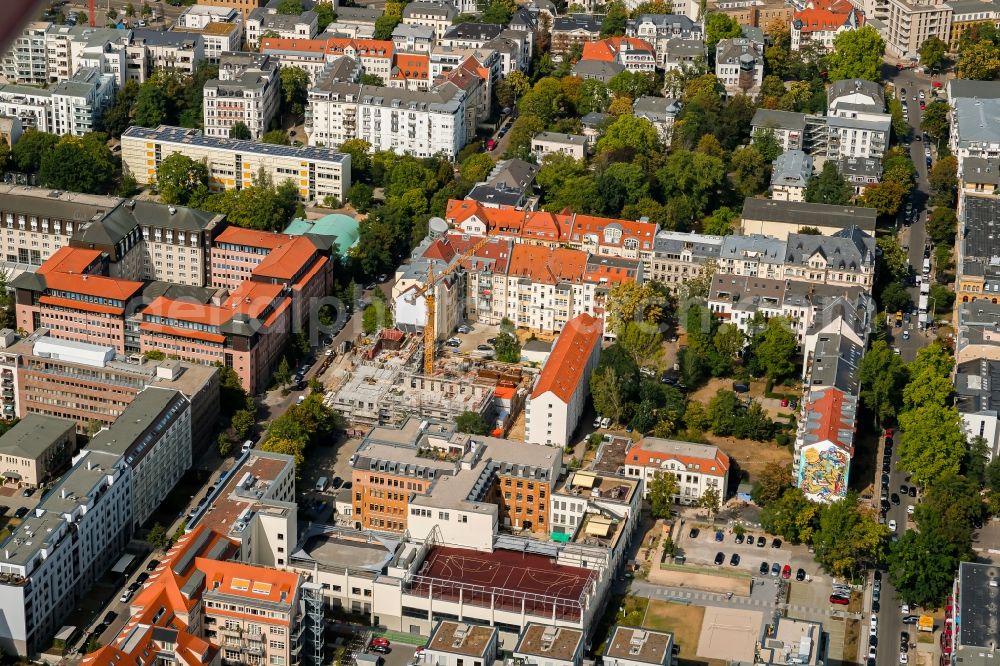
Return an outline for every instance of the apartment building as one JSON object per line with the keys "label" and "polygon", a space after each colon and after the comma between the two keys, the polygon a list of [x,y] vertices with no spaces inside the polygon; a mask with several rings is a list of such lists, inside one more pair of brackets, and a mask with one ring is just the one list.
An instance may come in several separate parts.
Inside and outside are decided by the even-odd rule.
{"label": "apartment building", "polygon": [[683,15],[673,14],[644,14],[626,22],[626,36],[642,39],[652,46],[655,52],[657,68],[669,71],[668,60],[668,53],[672,51],[677,56],[677,43],[701,44],[701,56],[705,58],[704,34],[702,25]]}
{"label": "apartment building", "polygon": [[757,93],[763,80],[764,72],[763,42],[744,37],[720,40],[716,48],[715,74],[729,95],[743,94],[752,95]]}
{"label": "apartment building", "polygon": [[102,74],[96,68],[82,67],[71,76],[45,89],[16,85],[0,85],[0,109],[4,114],[19,118],[24,127],[62,135],[82,136],[94,130],[104,112],[113,101],[117,88],[113,78]]}
{"label": "apartment building", "polygon": [[971,28],[982,25],[1000,25],[1000,8],[995,2],[979,0],[955,0],[946,4],[952,9],[949,48],[953,52],[957,52],[962,35]]}
{"label": "apartment building", "polygon": [[291,39],[282,39],[274,37],[266,37],[261,40],[261,52],[269,55],[284,66],[300,67],[309,73],[311,85],[318,85],[321,80],[327,80],[334,74],[334,80],[346,80],[329,71],[330,67],[345,56],[359,63],[364,73],[373,74],[387,81],[394,65],[395,55],[395,46],[391,40],[383,40],[352,38],[338,36],[311,40]]}
{"label": "apartment building", "polygon": [[402,14],[402,24],[412,26],[425,27],[433,30],[435,39],[443,35],[451,29],[453,20],[458,13],[454,3],[434,0],[422,0],[416,2],[408,3],[404,8]]}
{"label": "apartment building", "polygon": [[561,60],[562,56],[570,52],[574,45],[597,41],[600,37],[600,21],[588,14],[574,14],[566,16],[555,17],[552,22],[550,51],[554,59]]}
{"label": "apartment building", "polygon": [[723,237],[719,236],[669,231],[660,231],[655,237],[653,253],[648,279],[663,283],[672,290],[676,290],[687,281],[700,275],[707,267],[716,265],[721,253]]}
{"label": "apartment building", "polygon": [[589,389],[589,379],[597,365],[601,350],[602,330],[601,320],[587,314],[582,314],[571,319],[561,331],[544,365],[526,406],[525,427],[525,440],[530,443],[564,447],[570,443],[584,409]]}
{"label": "apartment building", "polygon": [[48,647],[52,639],[89,591],[91,587],[114,563],[124,549],[131,534],[131,501],[128,469],[118,465],[119,457],[113,454],[85,449],[70,469],[5,541],[0,563],[0,609],[5,621],[0,629],[0,649],[12,655],[31,656]]}
{"label": "apartment building", "polygon": [[[789,25],[796,7],[782,0],[710,0],[706,6],[707,10],[727,14],[742,26],[748,26],[763,29],[775,23],[783,25]],[[692,3],[693,10],[687,15],[694,20],[698,18],[699,12],[699,3]]]}
{"label": "apartment building", "polygon": [[582,664],[584,648],[584,633],[567,627],[557,627],[531,623],[526,626],[513,652],[514,658],[522,661],[525,666],[578,666]]}
{"label": "apartment building", "polygon": [[74,422],[64,419],[32,414],[20,420],[0,438],[0,477],[5,487],[37,488],[43,483],[59,476],[68,468],[76,448],[76,432]]}
{"label": "apartment building", "polygon": [[619,64],[627,71],[635,73],[653,73],[657,65],[657,54],[652,45],[644,39],[632,37],[614,37],[591,42],[584,43],[581,61],[590,61],[611,62]]}
{"label": "apartment building", "polygon": [[605,653],[608,666],[666,666],[671,663],[673,651],[673,635],[669,633],[616,625],[613,629]]}
{"label": "apartment building", "polygon": [[852,228],[827,236],[807,234],[789,234],[786,240],[754,234],[746,236],[728,236],[723,239],[718,265],[719,273],[773,279],[784,279],[846,287],[861,286],[870,290],[873,284],[876,249],[874,239],[856,228]]}
{"label": "apartment building", "polygon": [[45,33],[46,58],[48,66],[48,82],[53,83],[68,80],[82,67],[91,67],[114,80],[115,88],[120,88],[128,78],[128,47],[135,40],[131,31],[108,28],[93,28],[86,25],[73,26],[63,25],[51,25]]}
{"label": "apartment building", "polygon": [[654,240],[659,229],[657,224],[644,220],[634,221],[575,214],[558,214],[541,211],[512,211],[484,207],[473,201],[465,200],[452,200],[448,203],[445,219],[455,229],[471,236],[489,236],[511,240],[517,243],[541,244],[553,247],[563,245],[588,252],[596,256],[620,257],[641,260],[645,274],[652,262]]}
{"label": "apartment building", "polygon": [[[177,23],[170,28],[171,32],[201,36],[205,58],[209,63],[218,64],[225,53],[239,51],[243,45],[244,29],[241,15],[233,9],[207,7],[200,5],[192,5],[178,19]],[[203,12],[191,13],[193,9],[199,9]],[[204,10],[217,10],[216,14]]]}
{"label": "apartment building", "polygon": [[438,36],[439,46],[455,49],[474,49],[483,48],[486,43],[498,37],[504,30],[504,26],[493,24],[486,24],[465,22],[454,25],[443,34]]}
{"label": "apartment building", "polygon": [[790,150],[783,153],[773,162],[770,189],[772,199],[779,200],[801,202],[805,200],[805,191],[813,172],[812,159],[801,150]]}
{"label": "apartment building", "polygon": [[563,154],[578,160],[583,160],[586,155],[587,140],[584,136],[545,131],[532,138],[531,149],[537,161],[541,162],[548,154]]}
{"label": "apartment building", "polygon": [[407,533],[418,542],[436,531],[446,543],[489,550],[499,528],[545,534],[550,530],[550,502],[554,485],[562,470],[562,451],[552,447],[512,442],[491,437],[473,437],[456,432],[452,424],[407,419],[400,427],[376,427],[371,430],[351,458],[353,487],[352,512],[355,528]]}
{"label": "apartment building", "polygon": [[112,347],[70,341],[49,336],[47,330],[43,329],[0,350],[0,380],[4,416],[24,419],[37,415],[75,420],[77,433],[85,434],[96,424],[104,428],[115,422],[138,394],[149,386],[180,391],[191,404],[191,416],[195,450],[199,453],[208,444],[217,416],[219,393],[219,373],[216,367],[192,364],[172,359],[156,361],[134,356],[118,356]]}
{"label": "apartment building", "polygon": [[[936,37],[948,44],[951,27],[952,8],[946,3],[936,0],[925,2],[909,2],[905,0],[887,0],[884,7],[887,11],[885,18],[881,20],[881,35],[885,41],[887,54],[898,59],[917,57],[920,47],[931,37]],[[874,18],[880,18],[877,13]]]}
{"label": "apartment building", "polygon": [[251,50],[256,50],[259,46],[262,35],[267,34],[286,39],[312,39],[318,34],[318,17],[316,13],[310,10],[306,10],[299,14],[281,14],[269,2],[269,6],[253,9],[247,16],[245,23],[246,41]]}
{"label": "apartment building", "polygon": [[434,44],[434,29],[423,26],[409,25],[402,23],[393,28],[392,39],[395,50],[401,54],[429,54]]}
{"label": "apartment building", "polygon": [[881,182],[883,172],[881,160],[874,158],[863,158],[843,157],[837,164],[840,173],[853,187],[856,195],[861,195],[869,186]]}
{"label": "apartment building", "polygon": [[123,465],[131,471],[128,477],[131,488],[133,530],[138,530],[152,515],[192,464],[192,432],[191,405],[181,392],[171,389],[149,387],[138,393],[121,415],[111,426],[94,435],[88,446],[90,450],[112,453],[120,457]]}
{"label": "apartment building", "polygon": [[338,146],[350,139],[363,139],[371,145],[373,150],[390,150],[397,153],[423,157],[441,154],[452,160],[467,142],[470,131],[475,131],[475,125],[468,126],[469,95],[455,83],[445,81],[426,91],[414,91],[391,87],[361,85],[327,79],[310,90],[306,129],[311,146],[325,145]]}
{"label": "apartment building", "polygon": [[235,9],[241,12],[245,20],[251,11],[266,4],[264,0],[200,0],[198,4],[212,7],[216,7],[230,9]]}
{"label": "apartment building", "polygon": [[706,490],[713,489],[718,492],[720,501],[725,501],[729,480],[730,458],[716,446],[697,444],[653,437],[645,437],[631,446],[627,452],[625,462],[625,478],[636,478],[641,483],[643,496],[648,496],[648,487],[657,474],[673,473],[677,480],[678,493],[673,498],[675,502],[688,505],[697,503]]}
{"label": "apartment building", "polygon": [[871,158],[881,158],[887,149],[891,128],[891,116],[885,112],[884,94],[879,85],[868,81],[842,80],[832,83],[828,94],[827,135],[827,156],[834,158],[848,157]]}
{"label": "apartment building", "polygon": [[841,206],[803,202],[777,201],[764,199],[748,198],[744,203],[741,218],[742,233],[746,235],[757,235],[772,236],[780,240],[787,239],[790,234],[800,233],[805,226],[817,230],[824,235],[831,235],[856,228],[873,238],[875,233],[876,213],[875,209],[853,206]]}
{"label": "apartment building", "polygon": [[802,150],[806,144],[805,138],[807,125],[806,114],[760,108],[755,111],[751,126],[753,136],[765,132],[771,132],[774,136],[783,150]]}
{"label": "apartment building", "polygon": [[945,666],[961,663],[973,666],[984,666],[995,657],[998,634],[996,602],[998,595],[997,588],[993,584],[1000,572],[996,566],[986,563],[960,562],[951,594],[947,600],[942,633],[944,644],[951,647],[951,651],[946,650],[943,659]]}
{"label": "apartment building", "polygon": [[281,89],[278,64],[265,54],[247,53],[225,53],[219,61],[219,78],[206,81],[203,88],[204,134],[209,137],[228,138],[233,125],[240,122],[247,126],[253,139],[259,140],[268,129],[272,120],[278,111]]}
{"label": "apartment building", "polygon": [[300,199],[304,201],[321,201],[328,195],[343,201],[351,184],[350,155],[319,147],[294,147],[218,138],[204,136],[200,131],[185,128],[164,126],[153,129],[132,126],[122,134],[122,154],[123,168],[141,184],[148,184],[155,179],[156,169],[164,158],[177,151],[195,160],[204,160],[208,166],[210,190],[216,191],[252,186],[254,176],[262,170],[277,184],[289,178],[297,181]]}
{"label": "apartment building", "polygon": [[956,80],[947,82],[948,99],[953,109],[951,116],[950,146],[953,153],[958,159],[960,167],[966,157],[977,157],[987,159],[1000,157],[1000,133],[994,120],[1000,117],[1000,84],[992,81]]}
{"label": "apartment building", "polygon": [[633,115],[648,120],[656,130],[658,138],[664,146],[669,148],[671,144],[674,124],[683,107],[679,99],[649,96],[642,96],[633,101]]}
{"label": "apartment building", "polygon": [[790,25],[791,41],[791,49],[797,51],[806,45],[815,45],[827,51],[832,51],[834,38],[842,32],[859,29],[863,24],[865,15],[846,0],[821,0],[812,2],[807,8],[795,12]]}
{"label": "apartment building", "polygon": [[126,49],[127,61],[127,79],[142,83],[154,72],[158,70],[175,71],[188,76],[193,75],[198,65],[205,57],[204,41],[201,34],[187,34],[183,32],[162,31],[144,28],[134,28],[132,32],[132,39]]}
{"label": "apartment building", "polygon": [[793,479],[809,500],[827,503],[843,498],[847,494],[850,465],[854,452],[854,435],[856,428],[858,400],[856,391],[845,391],[834,386],[810,390],[805,396],[802,407],[803,419],[798,430],[793,461]]}
{"label": "apartment building", "polygon": [[429,662],[442,666],[455,666],[467,663],[471,666],[487,666],[496,661],[498,650],[498,630],[494,627],[441,620],[433,630],[425,648],[425,657]]}
{"label": "apartment building", "polygon": [[959,412],[967,438],[970,442],[979,437],[983,438],[988,448],[988,456],[991,460],[1000,454],[1000,393],[1000,385],[993,380],[1000,380],[1000,362],[987,356],[959,362],[956,367],[955,382],[955,405]]}
{"label": "apartment building", "polygon": [[761,318],[783,317],[787,320],[800,345],[805,345],[810,331],[815,325],[826,323],[823,318],[836,311],[833,306],[841,305],[855,312],[871,312],[871,300],[866,287],[819,284],[796,280],[755,277],[720,273],[713,276],[707,303],[710,310],[716,317],[734,325],[746,335],[752,337],[756,332]]}
{"label": "apartment building", "polygon": [[47,29],[53,24],[40,21],[32,21],[27,24],[21,32],[11,43],[2,58],[2,68],[4,76],[9,83],[15,84],[42,85],[48,82],[48,66],[45,46]]}
{"label": "apartment building", "polygon": [[317,606],[316,586],[306,582],[301,574],[229,561],[234,551],[231,542],[211,529],[200,527],[181,537],[130,604],[132,621],[107,645],[85,657],[83,663],[89,666],[112,666],[123,661],[135,662],[139,666],[153,666],[157,660],[167,658],[193,666],[211,666],[223,663],[307,664],[318,666],[323,660],[323,645],[314,639],[322,619],[322,608]]}

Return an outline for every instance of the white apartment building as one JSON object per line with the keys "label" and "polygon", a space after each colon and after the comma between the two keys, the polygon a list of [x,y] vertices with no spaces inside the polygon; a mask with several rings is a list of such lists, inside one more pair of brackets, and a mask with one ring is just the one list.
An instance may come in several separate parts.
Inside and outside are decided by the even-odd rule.
{"label": "white apartment building", "polygon": [[424,26],[401,23],[393,30],[392,41],[397,52],[408,53],[418,53],[429,54],[434,44],[434,29]]}
{"label": "white apartment building", "polygon": [[885,20],[881,22],[880,34],[885,41],[887,55],[902,59],[907,58],[917,59],[919,48],[929,38],[934,36],[948,43],[951,29],[952,8],[942,0],[932,0],[928,2],[911,3],[906,0],[887,0],[886,4],[888,12]]}
{"label": "white apartment building", "polygon": [[0,613],[4,618],[0,631],[0,648],[11,654],[29,656],[46,647],[95,582],[114,564],[128,542],[132,525],[129,469],[119,465],[120,457],[114,454],[86,449],[78,457],[73,466],[6,540],[0,558]]}
{"label": "white apartment building", "polygon": [[540,374],[526,406],[525,429],[525,440],[529,443],[564,447],[570,443],[584,409],[589,389],[590,377],[597,365],[601,349],[602,325],[600,320],[588,314],[581,314],[571,319],[560,333]]}
{"label": "white apartment building", "polygon": [[269,7],[259,7],[250,12],[245,23],[246,40],[249,47],[255,50],[259,47],[261,37],[266,33],[275,33],[279,38],[292,39],[311,39],[317,36],[318,28],[318,17],[315,12],[309,10],[297,15],[289,15],[279,14],[276,8]]}
{"label": "white apartment building", "polygon": [[83,67],[95,68],[103,75],[114,78],[116,87],[120,87],[127,78],[128,64],[128,47],[134,38],[130,31],[82,26],[53,25],[46,31],[46,56],[48,64],[48,81],[52,83],[69,79]]}
{"label": "white apartment building", "polygon": [[433,0],[422,0],[409,3],[404,7],[402,14],[402,23],[406,25],[432,28],[436,39],[445,34],[452,26],[452,22],[458,13],[453,3]]}
{"label": "white apartment building", "polygon": [[350,155],[319,147],[294,147],[207,137],[197,130],[177,127],[162,126],[152,129],[132,126],[122,136],[122,167],[141,184],[148,184],[154,180],[157,166],[166,157],[175,152],[182,153],[195,160],[205,160],[209,170],[209,186],[214,191],[252,186],[254,177],[262,167],[276,184],[290,178],[298,180],[300,201],[321,201],[328,195],[344,200],[351,183]]}
{"label": "white apartment building", "polygon": [[82,67],[71,78],[44,89],[17,85],[0,86],[0,114],[19,118],[23,127],[56,134],[81,136],[93,130],[104,111],[113,101],[116,90],[115,81],[109,76],[102,75],[97,69]]}
{"label": "white apartment building", "polygon": [[310,89],[306,128],[310,146],[338,146],[350,139],[359,138],[368,142],[374,151],[385,150],[422,157],[440,154],[452,160],[466,143],[469,129],[467,125],[467,107],[469,100],[466,92],[448,80],[427,91],[416,91],[327,80]]}
{"label": "white apartment building", "polygon": [[689,505],[697,503],[705,491],[710,488],[717,490],[721,501],[725,499],[730,465],[729,456],[716,446],[706,445],[652,437],[646,437],[628,448],[625,461],[625,477],[641,479],[643,496],[648,496],[648,487],[657,474],[672,473],[677,478],[678,494],[673,497],[675,502]]}
{"label": "white apartment building", "polygon": [[951,151],[958,158],[961,172],[964,160],[969,157],[987,159],[1000,157],[1000,123],[1000,83],[993,81],[955,80],[947,82],[947,98],[952,106],[950,134],[949,138]]}
{"label": "white apartment building", "polygon": [[[337,36],[325,39],[307,40],[296,40],[267,37],[262,40],[260,51],[280,63],[280,67],[300,67],[310,75],[310,85],[317,85],[320,80],[332,76],[327,67],[345,57],[356,61],[361,65],[363,73],[374,74],[386,81],[390,78],[394,61],[394,43],[390,40],[358,39]],[[346,80],[341,75],[333,74],[335,80]]]}
{"label": "white apartment building", "polygon": [[267,132],[270,123],[277,112],[280,100],[281,86],[278,64],[265,54],[247,53],[227,53],[221,57],[219,65],[219,78],[206,81],[203,90],[203,105],[204,131],[206,136],[227,139],[234,124],[241,122],[247,126],[253,139],[258,140]]}
{"label": "white apartment building", "polygon": [[716,57],[715,74],[730,95],[741,94],[751,95],[758,92],[763,81],[764,69],[763,43],[747,38],[721,39],[716,48]]}
{"label": "white apartment building", "polygon": [[35,21],[28,23],[22,31],[13,41],[3,55],[2,62],[2,70],[4,76],[10,84],[21,84],[42,85],[48,81],[48,68],[46,50],[46,33],[51,24],[47,22]]}
{"label": "white apartment building", "polygon": [[95,435],[89,445],[90,450],[114,453],[122,458],[122,464],[130,469],[129,480],[131,487],[133,529],[138,530],[166,498],[177,482],[192,465],[192,435],[190,403],[181,392],[171,389],[149,387],[139,393],[113,424]]}
{"label": "white apartment building", "polygon": [[218,7],[203,5],[193,5],[184,10],[170,30],[174,32],[200,35],[203,41],[204,55],[209,62],[218,63],[223,53],[241,50],[244,34],[243,14],[233,7]]}
{"label": "white apartment building", "polygon": [[127,56],[127,79],[142,83],[156,70],[170,70],[179,72],[184,75],[192,75],[201,61],[205,58],[204,41],[201,34],[190,34],[141,28],[132,29],[132,38],[126,50]]}
{"label": "white apartment building", "polygon": [[849,157],[860,158],[881,158],[887,150],[891,128],[891,115],[885,112],[884,94],[879,85],[871,82],[858,80],[842,80],[832,83],[828,93],[827,132],[827,156],[833,158]]}
{"label": "white apartment building", "polygon": [[201,29],[213,23],[243,23],[242,13],[232,7],[196,4],[186,8],[178,17],[175,23],[176,27]]}
{"label": "white apartment building", "polygon": [[687,16],[675,14],[644,14],[636,18],[629,20],[626,25],[626,35],[644,40],[653,46],[656,56],[656,64],[658,68],[667,69],[667,57],[671,46],[679,42],[700,43],[700,54],[705,57],[704,35],[702,23],[690,20]]}
{"label": "white apartment building", "polygon": [[574,135],[545,131],[533,137],[530,149],[539,163],[549,154],[563,154],[578,160],[583,160],[586,155],[587,138],[582,135]]}

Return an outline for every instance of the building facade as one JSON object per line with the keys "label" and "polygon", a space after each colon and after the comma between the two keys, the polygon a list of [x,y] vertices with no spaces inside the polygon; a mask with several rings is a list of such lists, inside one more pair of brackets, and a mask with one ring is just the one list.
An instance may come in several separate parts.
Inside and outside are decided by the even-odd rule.
{"label": "building facade", "polygon": [[207,137],[228,138],[235,123],[243,123],[249,130],[252,139],[259,140],[268,129],[273,118],[278,110],[281,88],[278,65],[265,54],[243,53],[232,53],[221,56],[219,63],[219,77],[206,82],[203,89],[203,100],[204,132]]}

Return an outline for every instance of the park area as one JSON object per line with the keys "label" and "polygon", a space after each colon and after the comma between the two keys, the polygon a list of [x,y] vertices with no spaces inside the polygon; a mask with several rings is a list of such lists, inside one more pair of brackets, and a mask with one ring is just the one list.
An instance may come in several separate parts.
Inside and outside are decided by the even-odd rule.
{"label": "park area", "polygon": [[622,625],[642,627],[647,629],[672,633],[675,645],[679,646],[678,661],[680,666],[723,666],[724,661],[716,659],[698,657],[698,649],[706,608],[698,606],[630,596],[625,598],[618,613],[617,622]]}

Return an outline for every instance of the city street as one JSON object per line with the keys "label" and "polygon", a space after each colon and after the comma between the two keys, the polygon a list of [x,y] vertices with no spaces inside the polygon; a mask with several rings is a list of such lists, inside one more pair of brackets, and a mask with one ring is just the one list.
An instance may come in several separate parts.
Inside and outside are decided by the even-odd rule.
{"label": "city street", "polygon": [[[131,3],[136,13],[135,20],[141,20],[140,12],[144,0],[97,0],[95,8],[95,18],[98,28],[107,25],[109,9],[115,9],[118,13],[120,18],[124,16],[125,8]],[[186,7],[182,6],[175,6],[164,0],[147,0],[146,4],[153,10],[153,15],[157,19],[148,22],[150,28],[159,28],[171,25]],[[75,12],[81,14],[78,20],[78,25],[86,25],[89,3],[85,0],[72,0],[61,8],[64,14]],[[41,5],[39,14],[50,5],[46,2]]]}

